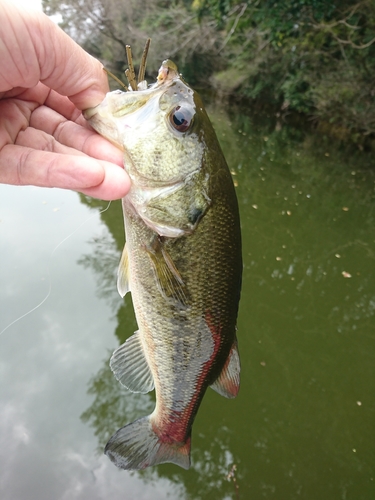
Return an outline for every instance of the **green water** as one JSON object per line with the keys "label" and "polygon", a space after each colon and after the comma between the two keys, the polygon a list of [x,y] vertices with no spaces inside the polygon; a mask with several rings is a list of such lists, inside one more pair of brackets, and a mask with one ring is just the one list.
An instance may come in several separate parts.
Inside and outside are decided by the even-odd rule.
{"label": "green water", "polygon": [[68,192],[27,187],[0,186],[0,330],[41,302],[51,288],[50,296],[40,307],[9,327],[0,337],[0,496],[1,500],[198,499],[247,499],[369,500],[375,498],[375,164],[369,154],[344,155],[322,138],[318,142],[311,135],[263,122],[254,122],[232,109],[231,115],[212,106],[210,113],[235,180],[240,206],[243,237],[244,277],[238,331],[242,368],[241,390],[237,400],[228,401],[209,389],[193,426],[192,468],[187,472],[171,464],[133,473],[118,470],[101,452],[106,441],[119,427],[153,410],[154,396],[129,393],[116,382],[107,366],[111,352],[137,329],[129,297],[124,303],[117,293],[115,274],[124,239],[120,204],[114,202],[106,212],[98,214],[107,204]]}

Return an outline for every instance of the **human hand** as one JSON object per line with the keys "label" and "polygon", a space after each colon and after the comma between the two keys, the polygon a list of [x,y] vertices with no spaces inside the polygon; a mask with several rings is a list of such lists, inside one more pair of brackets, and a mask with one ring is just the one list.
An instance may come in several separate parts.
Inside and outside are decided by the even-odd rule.
{"label": "human hand", "polygon": [[82,116],[81,110],[98,105],[109,91],[107,78],[99,61],[91,57],[45,15],[37,11],[26,11],[5,0],[0,0],[0,183],[56,187],[75,190],[94,197],[108,200],[122,198],[130,189],[130,181],[123,167],[123,155],[121,151],[91,129]]}

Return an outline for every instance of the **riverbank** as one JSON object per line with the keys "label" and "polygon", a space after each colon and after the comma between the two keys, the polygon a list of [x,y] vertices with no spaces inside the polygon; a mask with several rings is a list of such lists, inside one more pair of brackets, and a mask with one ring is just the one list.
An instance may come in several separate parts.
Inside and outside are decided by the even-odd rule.
{"label": "riverbank", "polygon": [[297,115],[316,129],[341,144],[351,144],[362,150],[373,150],[375,138],[375,3],[370,0],[344,0],[337,2],[326,0],[266,0],[262,1],[214,0],[175,1],[157,0],[143,0],[141,7],[138,0],[115,2],[111,0],[98,0],[98,8],[93,13],[89,3],[66,0],[63,8],[58,0],[43,0],[43,7],[47,14],[61,16],[61,27],[80,43],[87,51],[104,62],[110,71],[121,77],[125,68],[125,45],[132,45],[135,64],[139,62],[146,38],[153,38],[147,69],[151,81],[155,76],[162,60],[170,58],[176,62],[185,79],[194,87],[200,86],[211,87],[223,97],[251,107],[273,109],[280,118],[289,120]]}

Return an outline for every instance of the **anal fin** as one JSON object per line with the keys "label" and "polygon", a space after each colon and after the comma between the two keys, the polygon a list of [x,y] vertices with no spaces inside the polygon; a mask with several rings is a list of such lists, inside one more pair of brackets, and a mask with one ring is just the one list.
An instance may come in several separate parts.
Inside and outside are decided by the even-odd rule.
{"label": "anal fin", "polygon": [[211,388],[213,389],[221,395],[228,398],[233,398],[237,396],[239,390],[240,378],[240,360],[238,351],[237,340],[235,340],[229,354],[226,362],[219,376],[213,384],[211,384]]}
{"label": "anal fin", "polygon": [[120,383],[133,392],[142,393],[147,393],[154,389],[154,384],[153,377],[144,353],[141,339],[138,330],[118,348],[114,352],[110,361],[110,366],[115,376]]}

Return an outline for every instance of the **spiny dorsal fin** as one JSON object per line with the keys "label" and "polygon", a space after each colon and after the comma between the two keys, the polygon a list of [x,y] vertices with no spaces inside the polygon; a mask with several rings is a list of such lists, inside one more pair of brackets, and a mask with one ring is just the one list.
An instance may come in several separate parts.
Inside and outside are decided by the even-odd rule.
{"label": "spiny dorsal fin", "polygon": [[154,384],[153,377],[145,357],[141,339],[138,330],[127,341],[114,351],[110,361],[110,366],[117,380],[131,391],[139,393],[146,393],[154,389]]}
{"label": "spiny dorsal fin", "polygon": [[118,270],[118,274],[117,285],[118,291],[121,297],[125,297],[126,293],[130,291],[129,272],[129,264],[127,248],[126,244],[125,244],[119,265]]}
{"label": "spiny dorsal fin", "polygon": [[237,340],[235,340],[223,369],[216,381],[210,387],[221,395],[228,398],[233,398],[237,396],[239,388],[240,378],[240,362],[237,343]]}

